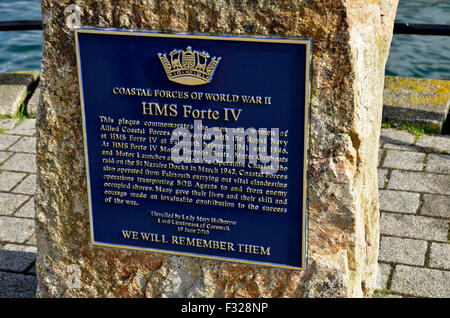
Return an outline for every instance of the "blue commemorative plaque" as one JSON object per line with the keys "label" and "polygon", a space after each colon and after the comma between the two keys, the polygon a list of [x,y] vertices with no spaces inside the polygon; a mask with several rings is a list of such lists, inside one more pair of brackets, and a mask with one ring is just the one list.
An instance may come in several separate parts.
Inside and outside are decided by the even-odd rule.
{"label": "blue commemorative plaque", "polygon": [[92,245],[166,253],[304,270],[306,258],[306,169],[310,40],[254,37],[238,37],[176,34],[79,28],[75,30],[86,162],[91,238]]}

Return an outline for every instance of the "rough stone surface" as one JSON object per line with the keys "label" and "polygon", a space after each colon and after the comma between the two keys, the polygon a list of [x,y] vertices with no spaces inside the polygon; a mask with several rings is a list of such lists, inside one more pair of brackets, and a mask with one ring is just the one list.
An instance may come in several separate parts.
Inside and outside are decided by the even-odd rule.
{"label": "rough stone surface", "polygon": [[430,79],[399,77],[387,76],[385,81],[384,96],[383,101],[384,105],[383,110],[383,121],[396,125],[407,123],[413,123],[427,126],[438,131],[442,129],[444,123],[450,108],[450,81]]}
{"label": "rough stone surface", "polygon": [[[143,297],[358,297],[371,295],[376,282],[378,243],[378,200],[376,163],[381,119],[384,68],[390,44],[397,0],[369,1],[365,0],[229,1],[138,0],[134,1],[79,1],[81,24],[103,28],[133,29],[249,35],[269,35],[313,38],[310,122],[310,129],[308,257],[306,271],[295,271],[169,255],[89,247],[89,226],[77,73],[73,34],[64,11],[72,0],[42,0],[44,35],[43,67],[40,80],[41,98],[37,112],[37,154],[38,170],[36,200],[37,275],[39,279],[38,296],[43,297]],[[69,290],[65,284],[66,270],[69,264],[77,264],[81,271],[81,288]]]}
{"label": "rough stone surface", "polygon": [[40,72],[34,71],[29,72],[0,73],[0,115],[16,115],[21,105],[26,99],[28,90],[38,78]]}

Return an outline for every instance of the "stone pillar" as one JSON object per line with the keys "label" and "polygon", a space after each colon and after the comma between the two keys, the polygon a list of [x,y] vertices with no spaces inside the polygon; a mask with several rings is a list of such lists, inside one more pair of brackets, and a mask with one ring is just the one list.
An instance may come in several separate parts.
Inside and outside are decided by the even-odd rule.
{"label": "stone pillar", "polygon": [[[37,114],[37,161],[38,167],[36,201],[37,272],[39,280],[38,297],[296,297],[355,297],[372,296],[376,278],[379,230],[378,196],[376,168],[385,66],[391,40],[394,19],[398,0],[298,0],[294,1],[250,0],[239,1],[171,0],[100,1],[84,0],[75,1],[77,7],[68,9],[74,0],[42,0],[44,32],[44,47],[41,80],[42,97]],[[89,222],[80,105],[73,27],[74,22],[82,26],[105,28],[153,30],[196,33],[242,35],[273,35],[287,37],[312,37],[313,43],[311,81],[308,211],[307,266],[305,271],[290,270],[180,256],[93,247],[89,245]],[[72,264],[78,265],[81,277],[79,288],[69,289],[67,280],[77,273],[69,271]]]}

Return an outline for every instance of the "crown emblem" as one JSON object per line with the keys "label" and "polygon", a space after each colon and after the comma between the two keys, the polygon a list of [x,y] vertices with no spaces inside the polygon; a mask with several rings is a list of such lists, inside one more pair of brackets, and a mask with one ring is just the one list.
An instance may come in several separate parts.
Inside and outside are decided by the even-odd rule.
{"label": "crown emblem", "polygon": [[188,46],[185,51],[175,49],[170,52],[168,58],[166,53],[162,54],[158,53],[159,58],[166,73],[169,80],[184,85],[200,85],[208,83],[212,80],[215,71],[218,64],[222,57],[217,58],[213,57],[210,61],[210,57],[208,53],[204,51],[192,51],[192,47]]}

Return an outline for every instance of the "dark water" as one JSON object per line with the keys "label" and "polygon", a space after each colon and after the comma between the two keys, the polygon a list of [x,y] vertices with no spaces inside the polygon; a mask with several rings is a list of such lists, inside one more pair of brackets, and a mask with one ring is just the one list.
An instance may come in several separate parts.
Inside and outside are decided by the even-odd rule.
{"label": "dark water", "polygon": [[[391,75],[443,79],[450,80],[450,37],[434,36],[402,35],[394,35],[390,53],[386,68],[386,74]],[[18,31],[14,32],[0,32],[0,72],[23,70],[39,70],[40,66],[42,36],[41,31]],[[450,0],[400,0],[396,22],[450,24]],[[0,21],[13,20],[36,20],[41,19],[40,0],[0,0]]]}
{"label": "dark water", "polygon": [[[394,35],[388,60],[386,67],[386,74],[390,75],[441,79],[450,80],[450,36],[432,36],[410,35]],[[396,22],[424,23],[431,24],[450,24],[450,0],[400,0],[399,6],[397,12]]]}
{"label": "dark water", "polygon": [[[0,32],[0,72],[18,71],[25,70],[39,70],[40,66],[42,45],[42,31],[10,31],[8,32]],[[41,20],[40,0],[0,0],[0,21],[17,20]]]}

